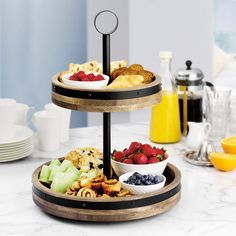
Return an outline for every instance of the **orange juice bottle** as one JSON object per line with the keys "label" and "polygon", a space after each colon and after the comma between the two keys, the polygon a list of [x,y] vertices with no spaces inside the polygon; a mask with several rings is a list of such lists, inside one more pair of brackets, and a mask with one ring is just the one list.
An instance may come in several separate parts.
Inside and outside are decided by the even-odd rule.
{"label": "orange juice bottle", "polygon": [[152,107],[150,127],[150,141],[158,143],[174,143],[180,141],[181,137],[180,120],[179,111],[178,96],[176,88],[171,76],[170,68],[172,56],[172,52],[160,52],[160,58],[161,62],[160,69],[160,76],[162,80],[162,99],[160,103],[155,105]]}

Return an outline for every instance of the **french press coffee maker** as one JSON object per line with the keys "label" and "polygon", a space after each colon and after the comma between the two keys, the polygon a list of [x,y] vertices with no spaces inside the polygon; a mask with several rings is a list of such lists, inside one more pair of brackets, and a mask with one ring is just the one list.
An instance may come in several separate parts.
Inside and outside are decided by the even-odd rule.
{"label": "french press coffee maker", "polygon": [[208,86],[213,87],[212,83],[205,81],[203,81],[204,75],[200,69],[196,68],[191,68],[192,64],[191,60],[187,60],[185,64],[186,64],[186,68],[180,69],[176,71],[175,75],[174,75],[178,93],[180,113],[181,128],[183,135],[187,136],[187,122],[189,121],[198,122],[202,122],[203,118],[203,92],[204,86]]}

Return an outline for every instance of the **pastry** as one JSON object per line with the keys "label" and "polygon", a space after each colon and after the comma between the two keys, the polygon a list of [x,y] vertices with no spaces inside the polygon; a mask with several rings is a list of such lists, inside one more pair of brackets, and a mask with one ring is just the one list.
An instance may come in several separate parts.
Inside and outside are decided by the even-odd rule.
{"label": "pastry", "polygon": [[128,69],[134,70],[137,71],[144,70],[143,66],[139,64],[133,64],[129,66]]}
{"label": "pastry", "polygon": [[98,190],[96,191],[100,191],[102,189],[102,185],[103,181],[107,180],[106,179],[106,176],[102,174],[100,175],[96,178],[92,179],[91,184],[92,188]]}
{"label": "pastry", "polygon": [[89,178],[84,177],[79,180],[80,182],[80,186],[83,188],[91,188],[91,179]]}
{"label": "pastry", "polygon": [[68,188],[66,192],[65,193],[66,195],[75,196],[77,195],[77,191],[72,189],[73,188]]}
{"label": "pastry", "polygon": [[78,191],[82,186],[79,181],[75,181],[72,185],[70,189],[70,190],[74,191]]}
{"label": "pastry", "polygon": [[120,74],[121,76],[121,73],[125,71],[127,68],[128,67],[120,67],[122,68],[115,69],[111,74],[111,76],[112,80],[116,79]]}
{"label": "pastry", "polygon": [[110,198],[112,197],[106,194],[104,194],[99,197],[101,198]]}
{"label": "pastry", "polygon": [[118,193],[115,195],[118,197],[131,196],[129,191],[125,189],[123,189]]}
{"label": "pastry", "polygon": [[143,83],[147,84],[148,83],[152,82],[154,79],[154,74],[152,72],[144,70],[141,70],[137,72],[138,74],[143,76],[144,80]]}
{"label": "pastry", "polygon": [[110,179],[110,180],[105,181],[102,183],[102,187],[104,191],[104,193],[108,195],[112,195],[117,193],[121,191],[121,184],[118,180],[114,179]]}
{"label": "pastry", "polygon": [[96,198],[96,192],[93,190],[89,188],[81,188],[77,194],[78,197],[85,197],[92,198]]}

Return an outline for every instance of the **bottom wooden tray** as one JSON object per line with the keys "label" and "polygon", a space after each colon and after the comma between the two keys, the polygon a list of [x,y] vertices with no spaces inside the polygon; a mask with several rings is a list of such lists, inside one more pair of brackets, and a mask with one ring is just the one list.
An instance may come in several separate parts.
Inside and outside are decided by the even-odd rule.
{"label": "bottom wooden tray", "polygon": [[91,198],[80,198],[54,192],[39,182],[39,174],[42,166],[38,167],[34,172],[32,177],[33,189],[33,199],[36,205],[40,207],[43,211],[52,215],[68,219],[83,221],[108,222],[114,222],[135,220],[149,217],[160,214],[167,211],[171,208],[176,205],[180,198],[181,186],[180,179],[181,181],[181,172],[173,165],[169,163],[168,164],[163,174],[166,176],[166,185],[161,189],[151,193],[140,195],[135,195],[128,197],[102,199],[98,198],[95,199]]}

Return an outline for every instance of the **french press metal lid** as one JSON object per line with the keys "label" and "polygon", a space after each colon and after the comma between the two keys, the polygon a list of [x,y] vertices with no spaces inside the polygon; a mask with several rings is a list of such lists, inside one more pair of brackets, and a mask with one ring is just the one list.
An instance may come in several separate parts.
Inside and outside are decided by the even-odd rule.
{"label": "french press metal lid", "polygon": [[176,71],[175,74],[176,85],[193,86],[195,86],[202,85],[204,76],[203,72],[199,69],[197,68],[191,68],[192,64],[192,61],[188,60],[187,60],[185,64],[186,64],[186,68],[182,68]]}

